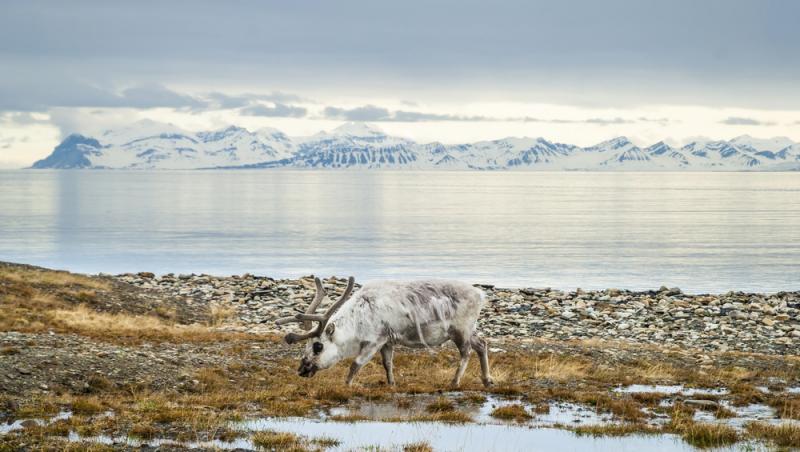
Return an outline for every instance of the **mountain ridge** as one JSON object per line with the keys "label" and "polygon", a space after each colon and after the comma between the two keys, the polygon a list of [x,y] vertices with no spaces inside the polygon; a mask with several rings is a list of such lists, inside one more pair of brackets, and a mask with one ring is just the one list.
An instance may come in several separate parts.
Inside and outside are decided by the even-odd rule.
{"label": "mountain ridge", "polygon": [[419,143],[405,138],[388,135],[373,125],[361,123],[346,123],[334,129],[303,137],[290,137],[276,128],[263,128],[253,131],[235,125],[209,131],[190,132],[168,124],[143,121],[125,129],[107,131],[96,137],[73,134],[67,137],[45,158],[34,163],[31,169],[225,169],[248,168],[381,169],[547,170],[575,170],[598,171],[612,170],[687,171],[763,171],[800,170],[800,145],[784,137],[764,139],[742,135],[729,140],[696,140],[679,147],[660,141],[646,147],[638,146],[623,135],[586,147],[550,141],[541,137],[511,137],[463,144]]}

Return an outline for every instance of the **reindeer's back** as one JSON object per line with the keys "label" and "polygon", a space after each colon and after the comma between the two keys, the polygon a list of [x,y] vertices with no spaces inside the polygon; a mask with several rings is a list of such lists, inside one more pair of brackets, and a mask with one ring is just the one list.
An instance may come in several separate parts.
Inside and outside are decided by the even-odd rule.
{"label": "reindeer's back", "polygon": [[466,283],[448,280],[416,280],[412,281],[384,281],[365,284],[353,297],[354,309],[380,317],[394,327],[399,328],[407,325],[409,321],[423,326],[435,324],[447,328],[451,325],[459,326],[472,324],[476,321],[485,302],[485,297],[482,291]]}

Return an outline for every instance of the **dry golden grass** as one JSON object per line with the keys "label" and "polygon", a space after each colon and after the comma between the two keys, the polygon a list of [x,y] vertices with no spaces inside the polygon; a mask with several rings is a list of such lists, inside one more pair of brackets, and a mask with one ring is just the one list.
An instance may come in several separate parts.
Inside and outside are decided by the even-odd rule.
{"label": "dry golden grass", "polygon": [[739,433],[733,428],[727,425],[696,422],[693,419],[694,409],[679,403],[675,403],[670,414],[671,420],[669,424],[665,426],[665,430],[681,435],[686,442],[696,447],[703,448],[713,448],[725,446],[735,443],[741,439]]}
{"label": "dry golden grass", "polygon": [[493,417],[504,420],[509,420],[517,422],[523,422],[532,418],[523,405],[519,404],[513,404],[495,408],[490,414]]}
{"label": "dry golden grass", "polygon": [[100,290],[111,290],[111,285],[106,281],[64,271],[49,270],[23,267],[5,267],[0,267],[0,277],[9,281],[31,285],[41,285],[62,287],[67,286],[75,287],[79,290],[85,290],[89,289]]}
{"label": "dry golden grass", "polygon": [[334,438],[324,437],[316,437],[318,438],[313,438],[307,441],[309,444],[320,447],[324,449],[336,447],[340,445],[342,442]]}
{"label": "dry golden grass", "polygon": [[682,438],[688,443],[696,447],[705,448],[716,448],[725,446],[736,443],[740,438],[738,432],[733,428],[729,426],[720,424],[699,423],[695,422],[686,425],[681,431]]}
{"label": "dry golden grass", "polygon": [[796,424],[792,424],[772,425],[759,422],[751,422],[746,425],[746,430],[751,436],[771,442],[779,447],[795,448],[800,447],[800,426]]}
{"label": "dry golden grass", "polygon": [[357,414],[347,414],[345,415],[338,415],[330,416],[328,419],[335,422],[356,422],[367,421],[371,419],[363,415]]}
{"label": "dry golden grass", "polygon": [[800,420],[800,396],[796,395],[782,395],[769,398],[768,402],[772,407],[776,409],[779,417],[785,419],[791,419]]}
{"label": "dry golden grass", "polygon": [[541,379],[547,379],[561,382],[569,380],[580,379],[585,378],[588,374],[591,364],[583,361],[554,355],[550,355],[539,359],[534,359],[527,364],[532,372],[533,377]]}
{"label": "dry golden grass", "polygon": [[655,406],[659,404],[662,400],[668,397],[668,395],[663,393],[651,392],[643,392],[639,393],[634,393],[630,394],[631,398],[636,401],[645,405],[651,406]]}
{"label": "dry golden grass", "polygon": [[487,398],[483,394],[475,393],[468,393],[461,396],[460,401],[464,402],[476,404],[482,404],[486,402]]}
{"label": "dry golden grass", "polygon": [[433,452],[434,450],[430,444],[426,442],[417,442],[411,443],[403,446],[403,452]]}
{"label": "dry golden grass", "polygon": [[292,447],[299,447],[301,444],[301,438],[294,434],[286,432],[268,431],[260,431],[254,433],[251,439],[254,445],[260,448],[271,450],[285,450]]}
{"label": "dry golden grass", "polygon": [[49,398],[40,397],[38,398],[32,398],[21,402],[13,414],[19,418],[31,418],[40,419],[52,417],[59,412],[59,405]]}
{"label": "dry golden grass", "polygon": [[[182,325],[175,322],[175,309],[157,305],[151,315],[100,312],[90,308],[115,288],[110,282],[97,278],[63,272],[17,266],[0,265],[0,310],[4,315],[0,316],[0,331],[14,331],[36,333],[51,331],[59,333],[72,333],[116,343],[135,344],[145,341],[196,342],[213,342],[253,338],[245,334],[219,331],[206,325]],[[216,317],[219,321],[230,312],[218,307]],[[268,340],[278,340],[277,335]]]}
{"label": "dry golden grass", "polygon": [[91,442],[70,442],[62,445],[63,449],[59,449],[63,452],[112,452],[115,450],[113,446],[99,443]]}
{"label": "dry golden grass", "polygon": [[224,369],[218,368],[205,368],[195,372],[195,377],[199,382],[203,391],[206,392],[215,392],[226,389],[230,386],[230,380],[225,375],[226,373]]}
{"label": "dry golden grass", "polygon": [[210,306],[210,324],[213,326],[217,326],[221,325],[225,323],[229,320],[235,317],[236,311],[232,306],[217,303]]}
{"label": "dry golden grass", "polygon": [[577,435],[585,435],[598,437],[607,436],[625,436],[633,434],[658,434],[660,430],[646,424],[622,423],[617,423],[613,424],[604,424],[581,426],[572,429]]}
{"label": "dry golden grass", "polygon": [[141,422],[133,425],[128,432],[128,435],[135,438],[144,439],[150,439],[156,437],[160,431],[155,427],[151,424],[145,422]]}
{"label": "dry golden grass", "polygon": [[737,416],[737,414],[733,411],[721,405],[714,411],[715,418],[720,419],[724,419],[733,418]]}
{"label": "dry golden grass", "polygon": [[73,413],[81,415],[93,415],[105,411],[105,408],[99,399],[95,397],[87,397],[85,398],[77,398],[72,402],[71,407]]}
{"label": "dry golden grass", "polygon": [[635,367],[635,371],[630,377],[636,380],[642,382],[652,383],[657,382],[669,382],[675,380],[677,373],[673,366],[663,363],[641,363]]}
{"label": "dry golden grass", "polygon": [[425,408],[427,412],[432,413],[451,411],[455,410],[455,406],[453,402],[449,399],[444,397],[440,397],[435,400],[427,405]]}
{"label": "dry golden grass", "polygon": [[734,406],[743,406],[756,403],[763,403],[766,399],[765,394],[759,390],[754,385],[747,383],[737,383],[729,387],[732,398],[732,402]]}
{"label": "dry golden grass", "polygon": [[206,342],[239,338],[247,336],[241,334],[221,332],[199,324],[189,325],[175,324],[154,316],[122,314],[111,314],[92,310],[84,306],[78,306],[72,309],[59,309],[51,311],[52,323],[69,332],[100,339],[108,339],[112,338],[139,341]]}
{"label": "dry golden grass", "polygon": [[391,422],[402,422],[406,421],[417,422],[440,422],[461,424],[462,423],[469,423],[473,421],[473,418],[469,415],[460,411],[454,410],[452,411],[444,411],[422,414],[413,416],[407,419],[398,418],[396,419],[384,419],[384,421]]}
{"label": "dry golden grass", "polygon": [[334,386],[335,387],[325,387],[319,388],[316,392],[316,396],[317,400],[328,402],[344,403],[351,399],[353,395],[352,392],[347,390],[343,388],[339,388]]}

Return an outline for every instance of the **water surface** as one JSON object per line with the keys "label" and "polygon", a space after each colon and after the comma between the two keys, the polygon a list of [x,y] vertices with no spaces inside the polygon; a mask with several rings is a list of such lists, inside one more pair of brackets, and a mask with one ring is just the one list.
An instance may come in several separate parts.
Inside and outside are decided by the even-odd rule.
{"label": "water surface", "polygon": [[525,172],[169,171],[147,172],[107,171],[18,171],[0,171],[0,259],[91,273],[139,271],[228,274],[249,272],[279,277],[319,274],[355,275],[360,281],[383,278],[449,277],[508,286],[554,287],[563,289],[615,287],[637,289],[677,286],[689,292],[760,291],[798,290],[800,278],[800,173],[635,173]]}

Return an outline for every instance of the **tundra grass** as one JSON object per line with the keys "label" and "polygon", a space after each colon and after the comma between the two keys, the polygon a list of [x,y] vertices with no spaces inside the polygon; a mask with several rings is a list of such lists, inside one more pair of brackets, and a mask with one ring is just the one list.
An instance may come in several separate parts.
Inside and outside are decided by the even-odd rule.
{"label": "tundra grass", "polygon": [[494,418],[519,422],[523,422],[532,418],[532,417],[522,404],[513,404],[495,408],[490,414]]}

